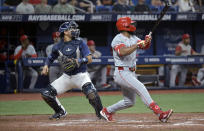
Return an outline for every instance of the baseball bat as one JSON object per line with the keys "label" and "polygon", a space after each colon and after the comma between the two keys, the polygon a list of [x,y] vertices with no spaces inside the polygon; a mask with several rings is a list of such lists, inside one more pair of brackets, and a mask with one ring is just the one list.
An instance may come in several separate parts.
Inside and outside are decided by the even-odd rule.
{"label": "baseball bat", "polygon": [[166,13],[168,9],[170,6],[169,2],[166,1],[165,4],[165,6],[161,12],[158,19],[157,20],[155,24],[149,34],[149,35],[153,35],[152,34],[155,30],[161,21],[163,17]]}

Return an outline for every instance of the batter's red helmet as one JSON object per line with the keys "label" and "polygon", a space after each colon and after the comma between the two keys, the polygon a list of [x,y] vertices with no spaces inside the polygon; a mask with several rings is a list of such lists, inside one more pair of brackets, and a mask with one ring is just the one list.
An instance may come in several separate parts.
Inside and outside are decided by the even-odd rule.
{"label": "batter's red helmet", "polygon": [[122,17],[118,19],[116,23],[117,30],[120,31],[127,31],[134,32],[136,30],[136,26],[134,25],[136,22],[131,20],[131,18],[129,17]]}

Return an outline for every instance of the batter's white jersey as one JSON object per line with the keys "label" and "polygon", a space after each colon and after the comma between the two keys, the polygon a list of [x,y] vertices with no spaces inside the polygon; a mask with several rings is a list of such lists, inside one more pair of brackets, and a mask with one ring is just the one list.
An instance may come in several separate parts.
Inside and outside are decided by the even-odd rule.
{"label": "batter's white jersey", "polygon": [[[25,55],[32,55],[36,54],[36,52],[33,46],[34,45],[29,44],[27,48],[25,49],[27,50],[23,50],[21,57],[22,55],[22,58],[26,58],[27,56]],[[22,49],[22,45],[18,45],[20,46],[17,46],[15,50],[14,55],[18,54],[21,49]]]}
{"label": "batter's white jersey", "polygon": [[137,36],[133,35],[132,34],[130,38],[124,36],[124,35],[120,33],[121,34],[116,35],[113,40],[111,44],[111,45],[113,49],[113,55],[115,66],[130,67],[135,67],[136,65],[136,50],[132,53],[130,55],[124,56],[119,56],[119,52],[114,50],[114,48],[115,48],[120,45],[123,44],[127,47],[129,47],[135,44],[140,40]]}
{"label": "batter's white jersey", "polygon": [[[108,107],[107,106],[107,111],[111,113],[113,113],[119,110],[121,110],[127,108],[128,108],[134,105],[136,100],[136,95],[139,95],[144,103],[149,107],[149,106],[153,101],[150,95],[144,85],[144,84],[139,81],[136,77],[136,76],[135,72],[129,69],[136,66],[136,50],[129,55],[124,56],[120,56],[120,48],[124,46],[127,47],[129,47],[137,43],[140,39],[134,35],[129,38],[120,33],[121,34],[116,35],[112,42],[113,54],[115,65],[116,66],[114,74],[114,81],[119,85],[120,85],[122,93],[124,97],[124,99]],[[124,68],[119,68],[122,67]]]}

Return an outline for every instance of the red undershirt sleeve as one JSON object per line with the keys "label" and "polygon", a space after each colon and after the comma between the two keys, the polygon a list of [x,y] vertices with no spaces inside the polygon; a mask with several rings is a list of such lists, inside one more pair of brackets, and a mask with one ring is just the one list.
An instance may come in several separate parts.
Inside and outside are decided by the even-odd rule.
{"label": "red undershirt sleeve", "polygon": [[125,47],[125,44],[121,43],[123,44],[120,44],[114,47],[114,50],[119,54],[117,55],[121,56],[120,49],[123,47]]}

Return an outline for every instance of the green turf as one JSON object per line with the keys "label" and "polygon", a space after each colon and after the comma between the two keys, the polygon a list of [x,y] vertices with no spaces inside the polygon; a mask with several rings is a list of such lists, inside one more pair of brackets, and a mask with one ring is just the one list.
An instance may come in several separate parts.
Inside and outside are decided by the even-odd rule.
{"label": "green turf", "polygon": [[[190,93],[186,94],[159,94],[161,95],[156,94],[152,95],[153,99],[165,110],[170,108],[174,109],[175,112],[204,112],[204,93]],[[36,100],[34,101],[12,101],[0,102],[0,115],[7,115],[38,114],[52,114],[53,112],[44,101]],[[69,113],[72,114],[89,113],[93,113],[94,111],[84,96],[76,96],[72,97],[59,99]],[[151,112],[143,103],[139,97],[137,97],[136,100],[136,105],[133,107],[119,112],[121,113],[144,113]],[[116,96],[101,96],[104,106],[107,106],[113,104],[122,99],[122,96]]]}

